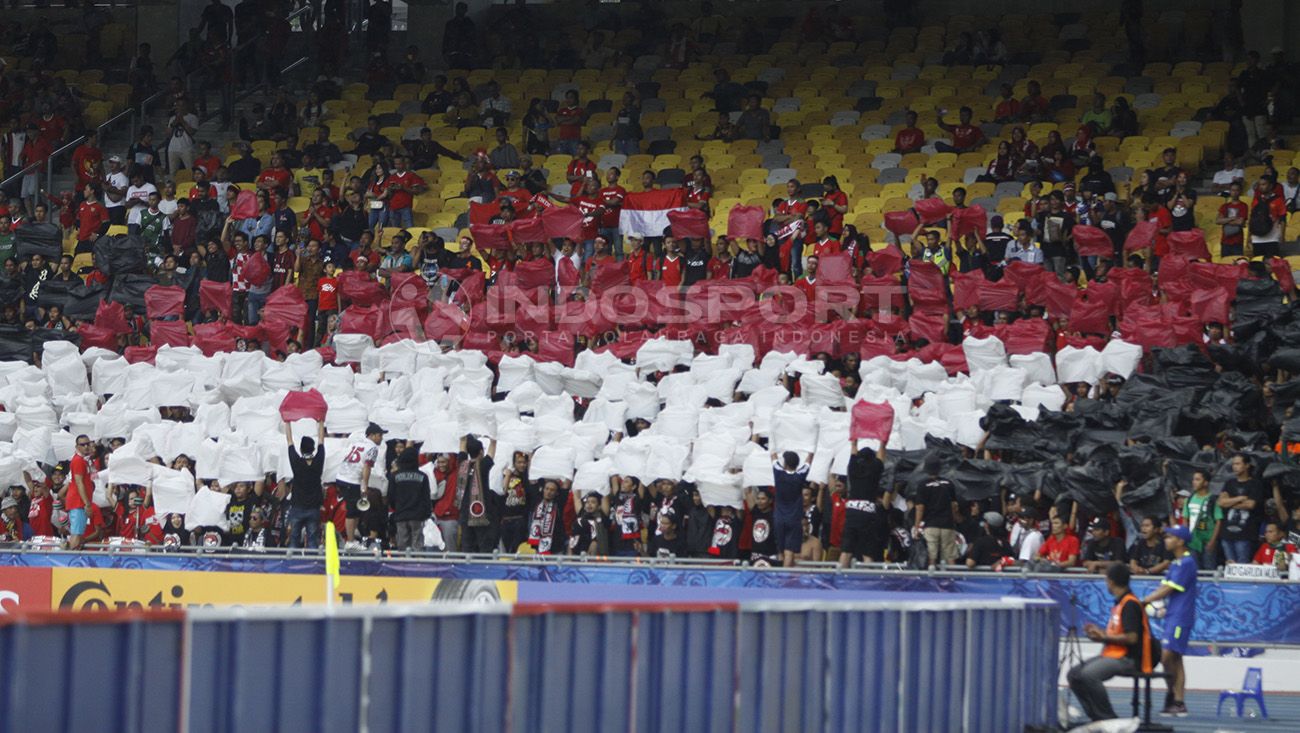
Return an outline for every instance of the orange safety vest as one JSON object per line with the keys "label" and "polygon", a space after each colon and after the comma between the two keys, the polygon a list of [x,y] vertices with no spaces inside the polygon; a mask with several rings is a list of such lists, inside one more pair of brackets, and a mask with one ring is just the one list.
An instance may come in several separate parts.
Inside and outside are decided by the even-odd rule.
{"label": "orange safety vest", "polygon": [[[1149,623],[1146,613],[1140,602],[1131,592],[1121,597],[1112,609],[1106,630],[1107,635],[1120,635],[1124,633],[1122,622],[1122,614],[1124,606],[1130,602],[1137,604],[1141,614],[1142,626],[1139,636],[1139,642],[1142,650],[1140,664],[1140,670],[1144,673],[1150,673],[1154,665]],[[1128,653],[1127,645],[1120,643],[1106,643],[1102,651],[1102,656],[1117,659],[1126,657]]]}

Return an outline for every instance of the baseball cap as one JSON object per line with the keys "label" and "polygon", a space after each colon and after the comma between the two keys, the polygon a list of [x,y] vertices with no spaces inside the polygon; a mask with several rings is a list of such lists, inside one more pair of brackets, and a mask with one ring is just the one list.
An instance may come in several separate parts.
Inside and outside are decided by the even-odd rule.
{"label": "baseball cap", "polygon": [[1191,538],[1191,533],[1188,527],[1181,525],[1174,525],[1166,528],[1165,530],[1165,534],[1177,537],[1181,539],[1185,542],[1189,542]]}
{"label": "baseball cap", "polygon": [[1117,202],[1119,199],[1117,193],[1113,192],[1109,192],[1104,195],[1104,200],[1108,201]]}
{"label": "baseball cap", "polygon": [[107,160],[107,162],[114,163],[122,163],[122,158],[117,155],[111,155]]}
{"label": "baseball cap", "polygon": [[11,497],[5,497],[0,503],[0,511],[2,511],[11,508],[16,508],[18,505],[16,500]]}
{"label": "baseball cap", "polygon": [[991,511],[986,513],[982,516],[984,521],[990,528],[999,529],[1004,526],[1004,517],[998,512]]}
{"label": "baseball cap", "polygon": [[508,179],[520,177],[518,171],[514,170],[510,170],[505,173],[505,177]]}
{"label": "baseball cap", "polygon": [[368,424],[365,435],[380,434],[385,434],[388,432],[381,427],[376,423],[372,422]]}
{"label": "baseball cap", "polygon": [[1100,517],[1095,517],[1089,522],[1088,529],[1090,531],[1094,531],[1104,529],[1109,531],[1109,525]]}

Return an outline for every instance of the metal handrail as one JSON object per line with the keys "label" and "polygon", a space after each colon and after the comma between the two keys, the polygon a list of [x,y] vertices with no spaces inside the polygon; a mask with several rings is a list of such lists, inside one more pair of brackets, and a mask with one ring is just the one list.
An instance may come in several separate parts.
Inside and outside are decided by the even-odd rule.
{"label": "metal handrail", "polygon": [[[49,190],[53,176],[54,161],[62,154],[79,146],[87,138],[83,135],[52,152],[44,162],[46,166],[46,181],[45,190]],[[113,117],[103,122],[96,127],[96,133],[102,138],[105,130],[113,126],[125,117],[131,117],[134,122],[135,108],[127,108]],[[8,186],[33,170],[39,169],[41,162],[36,162],[0,182],[0,187]]]}

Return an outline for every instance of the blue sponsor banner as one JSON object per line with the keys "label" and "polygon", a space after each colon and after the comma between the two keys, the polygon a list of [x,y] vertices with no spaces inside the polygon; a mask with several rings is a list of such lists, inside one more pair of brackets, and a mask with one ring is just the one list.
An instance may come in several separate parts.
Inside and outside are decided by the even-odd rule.
{"label": "blue sponsor banner", "polygon": [[[874,573],[761,570],[725,568],[490,562],[343,561],[343,573],[362,575],[425,576],[464,579],[520,581],[519,600],[547,602],[561,600],[850,600],[915,599],[936,593],[1049,599],[1061,607],[1062,634],[1089,622],[1104,626],[1114,601],[1098,576],[1029,576],[1012,573],[988,573],[946,577],[900,571]],[[1247,645],[1251,643],[1300,644],[1300,583],[1202,580],[1198,583],[1197,612],[1192,639],[1228,645]],[[323,573],[323,560],[303,558],[229,558],[195,555],[85,553],[0,553],[0,566],[133,568],[146,570]],[[1153,591],[1159,580],[1135,579],[1134,588],[1139,597]],[[628,586],[651,586],[653,591]]]}

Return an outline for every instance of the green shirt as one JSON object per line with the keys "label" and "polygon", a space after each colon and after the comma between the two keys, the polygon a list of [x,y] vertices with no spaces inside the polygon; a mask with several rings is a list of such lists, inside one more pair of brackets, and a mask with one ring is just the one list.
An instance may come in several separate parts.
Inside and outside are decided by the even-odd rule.
{"label": "green shirt", "polygon": [[1218,505],[1215,497],[1207,493],[1204,497],[1194,494],[1187,499],[1184,509],[1184,516],[1191,530],[1192,536],[1189,545],[1190,549],[1197,551],[1203,550],[1214,534],[1216,523],[1222,521],[1224,517],[1224,512]]}
{"label": "green shirt", "polygon": [[1095,123],[1097,127],[1103,134],[1110,128],[1112,119],[1112,114],[1109,109],[1099,112],[1090,110],[1082,116],[1082,124]]}

